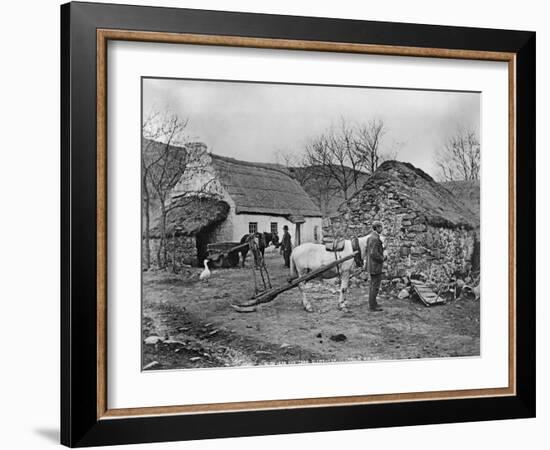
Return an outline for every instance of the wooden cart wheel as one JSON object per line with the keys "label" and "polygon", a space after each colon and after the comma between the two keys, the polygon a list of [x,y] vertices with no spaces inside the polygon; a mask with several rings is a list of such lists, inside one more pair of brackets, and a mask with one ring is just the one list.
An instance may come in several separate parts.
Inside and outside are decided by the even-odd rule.
{"label": "wooden cart wheel", "polygon": [[237,252],[233,252],[228,254],[226,260],[225,258],[226,266],[229,267],[237,267],[239,263],[239,253]]}

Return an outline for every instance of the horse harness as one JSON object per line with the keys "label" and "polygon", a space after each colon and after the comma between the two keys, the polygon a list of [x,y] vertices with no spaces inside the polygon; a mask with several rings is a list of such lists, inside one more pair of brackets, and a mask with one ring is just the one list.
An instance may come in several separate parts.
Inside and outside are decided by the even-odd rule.
{"label": "horse harness", "polygon": [[363,267],[363,257],[359,243],[359,239],[355,236],[351,239],[352,251],[356,252],[357,250],[357,254],[354,255],[354,260],[356,264],[356,266],[360,268]]}
{"label": "horse harness", "polygon": [[[363,266],[363,258],[359,244],[359,240],[355,235],[351,240],[352,251],[357,252],[354,256],[354,260],[357,267],[362,268]],[[335,256],[335,260],[338,260],[339,256],[339,252],[340,252],[344,249],[344,245],[339,248],[339,240],[335,240],[332,244],[332,250]],[[336,267],[338,275],[339,282],[341,283],[341,277],[340,266],[339,263]]]}

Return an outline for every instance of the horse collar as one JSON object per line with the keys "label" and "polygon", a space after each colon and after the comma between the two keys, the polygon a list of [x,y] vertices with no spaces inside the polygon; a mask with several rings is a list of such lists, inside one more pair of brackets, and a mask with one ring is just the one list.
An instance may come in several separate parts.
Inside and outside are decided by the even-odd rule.
{"label": "horse collar", "polygon": [[356,264],[357,267],[362,267],[363,265],[363,258],[361,253],[361,249],[359,244],[359,240],[355,235],[351,240],[352,251],[356,252],[357,251],[358,253],[354,255],[354,260]]}

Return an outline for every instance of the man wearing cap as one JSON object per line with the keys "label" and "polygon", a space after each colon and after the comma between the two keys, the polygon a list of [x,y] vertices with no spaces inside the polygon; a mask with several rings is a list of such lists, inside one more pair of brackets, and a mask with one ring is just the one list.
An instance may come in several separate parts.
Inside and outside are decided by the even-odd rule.
{"label": "man wearing cap", "polygon": [[282,253],[284,260],[284,266],[288,268],[290,267],[290,257],[292,250],[292,246],[291,237],[288,231],[288,226],[284,224],[283,229],[283,235],[280,248],[280,252]]}
{"label": "man wearing cap", "polygon": [[372,225],[373,230],[367,239],[366,250],[367,255],[366,264],[367,271],[370,275],[369,304],[369,311],[381,311],[382,309],[377,302],[377,296],[379,291],[382,278],[382,273],[384,258],[383,246],[380,237],[383,228],[381,221],[375,221]]}

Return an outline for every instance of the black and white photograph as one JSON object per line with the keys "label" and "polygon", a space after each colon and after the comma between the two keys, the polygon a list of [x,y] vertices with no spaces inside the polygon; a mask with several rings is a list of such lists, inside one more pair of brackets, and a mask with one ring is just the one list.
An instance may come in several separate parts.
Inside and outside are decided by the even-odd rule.
{"label": "black and white photograph", "polygon": [[550,269],[549,147],[550,82],[548,14],[543,2],[498,3],[465,0],[452,6],[436,0],[373,2],[344,1],[103,0],[79,1],[34,0],[4,3],[2,84],[2,279],[3,321],[1,449],[16,450],[121,446],[129,450],[247,450],[405,448],[409,450],[466,450],[488,445],[499,450],[544,449],[550,430],[550,339],[548,290],[544,281]]}
{"label": "black and white photograph", "polygon": [[144,77],[142,81],[142,146],[141,150],[142,214],[142,370],[184,369],[432,358],[475,357],[480,355],[480,191],[481,161],[479,92],[397,89],[356,86],[313,85],[217,80],[175,79]]}

